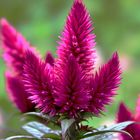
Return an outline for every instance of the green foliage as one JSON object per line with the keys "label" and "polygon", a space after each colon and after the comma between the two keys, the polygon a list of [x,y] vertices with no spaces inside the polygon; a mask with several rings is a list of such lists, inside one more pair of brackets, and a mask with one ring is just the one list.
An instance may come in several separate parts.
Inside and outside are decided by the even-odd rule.
{"label": "green foliage", "polygon": [[[86,129],[83,132],[81,125],[81,121],[76,121],[78,120],[72,119],[68,120],[68,119],[61,120],[61,130],[56,130],[49,127],[47,126],[49,125],[45,124],[39,122],[34,119],[34,121],[29,122],[22,126],[22,127],[27,133],[28,134],[24,135],[13,136],[5,139],[8,140],[20,139],[24,138],[27,139],[44,140],[49,139],[47,138],[54,140],[62,140],[60,139],[69,140],[74,140],[72,139],[79,140],[104,140],[102,139],[106,140],[107,138],[111,140],[114,138],[113,133],[123,133],[131,137],[132,137],[130,134],[122,130],[126,127],[132,124],[134,124],[134,122],[130,121],[112,125],[113,126],[108,127],[104,126],[97,129],[94,128]],[[44,115],[37,113],[32,113],[29,115],[37,114],[38,117],[39,115],[43,122],[44,118],[50,122],[54,122],[53,116],[51,119]],[[56,121],[58,121],[57,119]]]}

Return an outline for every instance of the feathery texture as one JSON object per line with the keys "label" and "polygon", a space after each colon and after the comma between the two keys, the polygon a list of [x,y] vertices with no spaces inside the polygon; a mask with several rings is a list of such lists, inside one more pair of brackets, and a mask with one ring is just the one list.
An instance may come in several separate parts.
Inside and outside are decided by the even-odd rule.
{"label": "feathery texture", "polygon": [[17,75],[22,73],[24,61],[25,54],[25,50],[30,47],[29,44],[22,35],[15,30],[6,20],[7,19],[2,19],[1,22],[1,30],[3,45],[4,52],[3,57],[6,63],[10,69],[13,69],[13,72],[17,74]]}
{"label": "feathery texture", "polygon": [[[16,31],[6,20],[7,19],[3,19],[0,21],[1,27],[2,44],[3,50],[3,57],[7,65],[7,69],[11,72],[10,74],[6,74],[6,83],[8,94],[11,98],[12,96],[12,100],[20,110],[22,112],[34,111],[34,106],[28,98],[29,95],[28,94],[25,90],[22,80],[23,64],[24,64],[25,56],[25,52],[27,48],[33,51],[33,48],[30,48],[29,43],[25,40],[21,34]],[[19,102],[18,100],[19,98]]]}
{"label": "feathery texture", "polygon": [[42,111],[43,112],[51,114],[49,115],[54,115],[56,112],[54,103],[53,92],[53,76],[52,71],[53,71],[51,66],[49,65],[51,64],[46,64],[37,57],[31,51],[27,51],[26,55],[26,59],[24,67],[24,84],[27,92],[31,94],[30,99],[37,105],[36,107],[41,109]]}
{"label": "feathery texture", "polygon": [[64,30],[62,34],[62,37],[60,37],[61,41],[59,43],[58,52],[57,50],[58,56],[61,60],[66,61],[71,53],[72,53],[75,58],[82,68],[82,70],[86,72],[86,74],[90,73],[93,69],[95,56],[95,52],[93,49],[93,48],[95,45],[95,39],[94,41],[95,36],[96,35],[92,34],[92,30],[93,30],[91,21],[90,16],[81,0],[75,0],[72,8],[69,15],[68,16]]}
{"label": "feathery texture", "polygon": [[84,5],[82,0],[75,0],[72,7],[67,19],[65,27],[60,40],[57,53],[58,53],[58,58],[54,60],[53,56],[48,52],[46,56],[45,61],[42,61],[32,49],[22,36],[18,33],[4,20],[2,20],[2,32],[5,56],[6,62],[14,68],[15,73],[18,73],[20,79],[18,80],[23,80],[24,87],[29,98],[43,113],[47,113],[52,116],[56,114],[63,115],[67,115],[68,118],[78,117],[81,112],[90,112],[97,116],[101,111],[104,111],[105,105],[109,104],[112,100],[112,98],[115,94],[120,82],[120,70],[118,56],[116,52],[110,61],[99,69],[99,72],[93,73],[94,68],[95,56],[95,52],[94,48],[95,44],[95,35],[91,33],[93,29],[90,16],[87,10]]}
{"label": "feathery texture", "polygon": [[[121,103],[119,107],[119,109],[117,115],[117,121],[118,123],[126,121],[134,121],[138,122],[140,119],[140,118],[138,119],[135,118],[135,114],[134,116],[131,111],[126,107],[124,103]],[[126,131],[129,133],[130,133],[133,138],[133,140],[140,140],[140,125],[138,124],[133,124],[129,126],[124,129]],[[132,139],[128,136],[124,134],[121,134],[121,136],[122,140],[130,140]]]}
{"label": "feathery texture", "polygon": [[[104,110],[105,106],[111,102],[112,98],[115,94],[120,82],[120,73],[119,61],[117,53],[115,53],[110,61],[106,64],[100,68],[99,72],[92,74],[92,78],[86,76],[93,71],[94,64],[95,52],[93,49],[95,43],[94,39],[95,35],[91,33],[93,29],[91,23],[89,14],[81,0],[75,0],[69,15],[67,19],[65,29],[64,29],[58,49],[58,57],[55,62],[50,54],[47,56],[45,62],[41,62],[36,56],[30,53],[27,55],[24,72],[24,79],[27,90],[32,95],[30,98],[33,102],[37,104],[37,107],[41,109],[45,113],[55,112],[55,104],[57,107],[57,113],[66,114],[71,117],[77,117],[81,112],[86,111],[92,112],[93,114],[97,115]],[[42,83],[43,85],[47,83],[46,88],[42,87]],[[49,66],[53,64],[53,68]]]}
{"label": "feathery texture", "polygon": [[90,80],[90,93],[92,97],[91,102],[90,100],[89,110],[95,114],[101,113],[99,112],[103,110],[104,110],[105,105],[109,104],[111,102],[112,98],[116,93],[115,92],[118,87],[120,83],[121,78],[120,77],[121,72],[120,71],[119,61],[117,53],[114,53],[110,61],[106,64],[101,67],[98,72],[94,73],[96,74],[92,76]]}
{"label": "feathery texture", "polygon": [[57,105],[61,108],[60,111],[60,112],[64,113],[67,112],[70,116],[74,116],[75,117],[82,111],[87,110],[89,99],[89,93],[85,88],[85,80],[80,67],[75,58],[72,54],[71,54],[68,59],[67,62],[63,64],[63,68],[62,66],[61,68],[62,64],[60,66],[58,62],[56,63],[55,67],[57,67],[56,75],[57,75],[56,79],[55,94],[55,101]]}
{"label": "feathery texture", "polygon": [[24,89],[24,87],[21,80],[19,80],[19,78],[12,76],[10,72],[6,72],[6,76],[5,74],[6,80],[6,85],[8,93],[9,96],[11,100],[22,113],[33,111],[34,111],[34,106],[28,98],[28,96]]}

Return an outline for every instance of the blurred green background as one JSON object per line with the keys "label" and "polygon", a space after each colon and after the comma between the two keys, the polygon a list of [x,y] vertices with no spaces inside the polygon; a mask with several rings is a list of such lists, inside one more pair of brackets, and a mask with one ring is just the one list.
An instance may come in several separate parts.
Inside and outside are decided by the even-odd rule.
{"label": "blurred green background", "polygon": [[[106,122],[107,125],[110,120],[115,120],[115,113],[117,112],[117,108],[120,101],[124,101],[134,112],[135,108],[135,105],[137,97],[140,91],[140,0],[85,0],[85,3],[89,11],[94,22],[94,26],[95,28],[94,32],[97,36],[96,40],[97,44],[96,48],[99,55],[98,60],[100,64],[104,62],[111,57],[111,55],[114,51],[118,51],[120,58],[123,71],[123,77],[121,86],[118,92],[118,94],[114,100],[113,105],[107,107],[108,111],[104,114],[106,115],[99,118],[94,118],[90,120],[90,124],[96,126],[102,123]],[[48,49],[55,55],[58,37],[63,28],[65,21],[67,15],[69,11],[72,4],[72,0],[8,0],[0,0],[0,18],[4,17],[22,33],[26,38],[33,45],[44,55]],[[10,135],[13,135],[21,132],[20,125],[24,122],[18,117],[21,116],[8,99],[5,89],[4,74],[5,66],[1,57],[0,60],[0,125],[0,138]]]}

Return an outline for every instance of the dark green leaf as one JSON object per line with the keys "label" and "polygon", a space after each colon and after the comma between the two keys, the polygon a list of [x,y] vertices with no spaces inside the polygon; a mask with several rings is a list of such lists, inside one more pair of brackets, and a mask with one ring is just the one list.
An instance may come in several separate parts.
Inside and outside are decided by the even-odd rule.
{"label": "dark green leaf", "polygon": [[128,121],[124,122],[112,125],[112,126],[106,128],[106,130],[122,130],[128,126],[135,123],[134,121]]}
{"label": "dark green leaf", "polygon": [[49,134],[46,134],[42,137],[45,138],[50,138],[54,140],[61,140],[61,137],[59,135],[51,133],[47,133]]}
{"label": "dark green leaf", "polygon": [[123,133],[129,136],[133,139],[133,138],[129,133],[125,131],[113,130],[103,130],[105,131],[101,131],[89,133],[83,136],[82,138],[86,138],[91,137],[95,138],[93,136],[100,135],[101,135],[102,138],[102,134],[109,133]]}
{"label": "dark green leaf", "polygon": [[49,134],[49,137],[51,133],[53,137],[54,135],[56,138],[56,135],[59,139],[59,131],[55,131],[46,126],[45,125],[38,122],[32,121],[34,122],[30,122],[23,126],[22,128],[32,135],[36,138],[41,139],[45,136],[47,135],[45,134]]}
{"label": "dark green leaf", "polygon": [[23,116],[27,118],[28,117],[34,117],[35,118],[36,116],[37,121],[41,122],[41,123],[45,124],[49,127],[54,130],[60,130],[61,129],[60,124],[61,123],[58,123],[57,119],[58,121],[58,116],[54,117],[51,117],[47,115],[42,114],[44,113],[34,112],[28,112],[30,113],[25,113]]}
{"label": "dark green leaf", "polygon": [[6,140],[18,140],[16,139],[24,140],[22,139],[27,140],[29,139],[36,140],[34,137],[30,136],[18,135],[20,136],[12,136],[5,139]]}
{"label": "dark green leaf", "polygon": [[[113,138],[113,135],[111,134],[116,133],[123,133],[127,135],[133,139],[132,136],[127,132],[122,130],[124,129],[124,128],[130,125],[136,123],[132,121],[126,121],[128,122],[124,122],[116,124],[115,124],[109,127],[104,127],[100,128],[95,131],[87,133],[82,136],[79,137],[81,138],[87,138],[92,137],[93,140],[101,140],[106,138],[109,139],[108,137],[110,137],[112,135]],[[88,139],[84,139],[86,140]]]}
{"label": "dark green leaf", "polygon": [[24,113],[24,116],[36,116],[46,120],[50,120],[51,118],[47,115],[41,114],[43,113],[33,112],[27,112],[29,113]]}

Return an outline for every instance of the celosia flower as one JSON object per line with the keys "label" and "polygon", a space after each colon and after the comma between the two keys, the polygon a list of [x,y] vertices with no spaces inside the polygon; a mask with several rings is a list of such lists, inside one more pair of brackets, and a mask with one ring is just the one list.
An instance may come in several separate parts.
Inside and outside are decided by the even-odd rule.
{"label": "celosia flower", "polygon": [[4,52],[3,57],[6,63],[8,68],[7,68],[10,73],[8,71],[8,75],[6,72],[6,85],[8,93],[8,94],[10,97],[10,98],[19,109],[22,112],[34,111],[34,106],[28,98],[29,96],[27,92],[26,92],[23,84],[22,79],[23,66],[25,58],[25,53],[27,48],[33,51],[33,48],[30,47],[28,42],[24,39],[22,35],[15,30],[5,19],[2,19],[0,23],[1,23],[1,30],[2,40],[3,54]]}
{"label": "celosia flower", "polygon": [[97,114],[101,111],[104,110],[105,105],[111,103],[112,99],[112,97],[117,93],[115,92],[118,87],[118,86],[120,83],[120,74],[121,74],[119,66],[119,61],[117,53],[114,53],[112,57],[107,64],[103,65],[99,70],[99,71],[92,75],[91,79],[90,80],[90,93],[92,97],[91,102],[90,100],[90,105],[89,110],[94,113]]}
{"label": "celosia flower", "polygon": [[87,11],[82,1],[83,0],[75,0],[69,15],[68,16],[64,30],[62,34],[61,40],[59,43],[58,52],[58,57],[53,63],[53,68],[52,63],[48,63],[48,58],[44,61],[39,58],[35,53],[30,50],[27,51],[26,56],[23,75],[24,79],[24,83],[27,92],[31,94],[30,98],[43,113],[47,113],[51,115],[60,114],[64,114],[69,116],[67,117],[78,117],[81,112],[90,112],[97,116],[101,111],[104,111],[105,105],[109,104],[112,100],[112,98],[115,94],[120,82],[120,69],[118,57],[117,53],[114,54],[107,64],[103,65],[98,72],[93,72],[94,70],[95,52],[93,48],[95,45],[95,36],[92,32],[92,26],[90,16]]}
{"label": "celosia flower", "polygon": [[23,36],[19,33],[4,19],[2,19],[1,22],[1,30],[2,38],[3,48],[4,52],[3,57],[5,61],[9,68],[13,70],[13,71],[16,75],[20,75],[21,72],[22,74],[24,61],[25,54],[26,48],[31,49],[28,42],[27,42]]}
{"label": "celosia flower", "polygon": [[63,32],[62,33],[62,37],[60,37],[61,41],[59,43],[58,52],[57,50],[58,56],[58,57],[64,61],[67,60],[71,52],[81,66],[82,70],[87,74],[88,74],[93,71],[94,64],[95,58],[95,51],[93,48],[95,45],[96,44],[94,38],[95,40],[95,36],[96,35],[92,34],[93,29],[91,20],[90,16],[83,3],[82,0],[75,0],[75,1],[67,18],[66,24]]}
{"label": "celosia flower", "polygon": [[55,66],[56,74],[55,96],[55,101],[57,106],[61,107],[61,108],[60,112],[64,113],[66,112],[71,116],[77,115],[79,111],[87,110],[90,97],[88,89],[86,89],[86,78],[83,73],[80,66],[76,60],[76,58],[71,54],[70,54],[67,60],[64,64],[63,62],[63,66],[58,63],[60,61],[58,60]]}
{"label": "celosia flower", "polygon": [[37,105],[36,107],[41,109],[43,113],[49,113],[51,116],[55,114],[56,112],[56,107],[54,103],[53,92],[53,70],[50,64],[45,62],[41,61],[42,60],[30,51],[28,51],[26,55],[26,59],[24,67],[24,72],[25,72],[23,76],[24,76],[24,85],[25,83],[26,91],[29,92],[32,96],[29,98]]}
{"label": "celosia flower", "polygon": [[[136,111],[134,115],[130,110],[130,109],[127,108],[124,103],[120,103],[120,104],[117,116],[117,120],[118,124],[120,122],[128,121],[132,121],[139,122],[140,120],[140,112],[139,110],[140,106],[140,97],[137,102]],[[140,125],[138,124],[133,124],[129,126],[124,129],[126,131],[131,134],[134,140],[140,140]],[[121,139],[124,140],[130,140],[132,139],[128,136],[124,134],[121,134]]]}
{"label": "celosia flower", "polygon": [[6,72],[6,76],[5,74],[6,80],[6,84],[9,97],[14,104],[15,102],[16,107],[23,113],[27,112],[34,111],[34,105],[30,102],[32,101],[29,101],[27,92],[25,91],[23,83],[20,78],[13,76],[12,75],[10,72]]}

